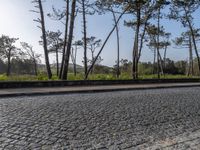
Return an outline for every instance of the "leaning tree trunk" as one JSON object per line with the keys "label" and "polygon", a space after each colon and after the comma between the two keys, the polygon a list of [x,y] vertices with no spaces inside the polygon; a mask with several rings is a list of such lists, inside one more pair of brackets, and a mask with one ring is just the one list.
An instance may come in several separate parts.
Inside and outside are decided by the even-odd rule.
{"label": "leaning tree trunk", "polygon": [[72,0],[71,14],[70,19],[69,35],[69,37],[67,45],[67,49],[65,55],[64,65],[63,69],[62,78],[60,79],[64,80],[67,80],[68,71],[68,67],[70,58],[71,48],[73,37],[74,24],[75,18],[76,4],[76,0]]}
{"label": "leaning tree trunk", "polygon": [[63,49],[62,58],[61,62],[61,66],[59,75],[59,79],[63,78],[62,77],[63,70],[65,57],[65,53],[67,44],[68,36],[68,31],[69,17],[69,0],[66,0],[66,15],[65,30],[64,42]]}
{"label": "leaning tree trunk", "polygon": [[140,43],[139,51],[138,58],[138,62],[139,62],[141,55],[141,53],[143,48],[144,40],[146,32],[146,31],[148,24],[148,20],[149,20],[151,15],[148,15],[145,20],[144,27],[144,29],[141,36]]}
{"label": "leaning tree trunk", "polygon": [[83,30],[84,38],[83,36],[84,48],[84,66],[85,80],[87,79],[87,75],[86,77],[87,71],[87,33],[86,24],[86,20],[85,5],[85,0],[82,0],[82,7],[83,13],[82,11],[83,19]]}
{"label": "leaning tree trunk", "polygon": [[[119,78],[120,74],[119,60],[120,45],[119,36],[119,28],[117,24],[116,28],[116,32],[117,42],[117,74],[116,72],[117,78]],[[113,18],[116,25],[117,23],[117,19],[114,11],[112,10]]]}
{"label": "leaning tree trunk", "polygon": [[189,19],[186,8],[184,7],[185,14],[187,23],[188,23],[191,34],[192,42],[194,46],[194,48],[197,58],[198,64],[198,68],[199,74],[200,76],[200,59],[198,51],[196,42],[195,38],[195,34],[193,28],[193,27]]}
{"label": "leaning tree trunk", "polygon": [[42,33],[43,45],[45,58],[47,73],[49,79],[53,78],[52,77],[52,74],[49,61],[48,50],[47,45],[46,32],[45,27],[44,14],[41,0],[38,0],[39,7],[41,18],[41,25]]}
{"label": "leaning tree trunk", "polygon": [[122,17],[130,7],[129,5],[120,15],[118,18],[116,23],[106,38],[104,42],[97,55],[91,65],[88,69],[86,76],[87,78],[88,76],[91,71],[97,60],[104,48],[110,37],[114,31],[117,25]]}
{"label": "leaning tree trunk", "polygon": [[200,73],[200,58],[198,52],[197,46],[194,33],[191,23],[189,23],[190,30],[192,35],[192,40],[194,47],[197,58],[198,64],[199,75]]}
{"label": "leaning tree trunk", "polygon": [[110,37],[114,31],[117,25],[120,20],[124,14],[128,9],[128,7],[119,17],[117,21],[117,24],[114,25],[114,26],[108,35],[103,44],[97,55],[89,68],[87,72],[86,78],[87,77],[88,77],[89,74],[93,68],[97,60],[104,48]]}

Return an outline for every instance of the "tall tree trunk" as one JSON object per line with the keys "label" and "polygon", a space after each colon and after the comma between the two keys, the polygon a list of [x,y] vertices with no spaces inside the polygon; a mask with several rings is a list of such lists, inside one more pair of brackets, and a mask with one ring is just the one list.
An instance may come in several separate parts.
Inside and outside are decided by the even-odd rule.
{"label": "tall tree trunk", "polygon": [[76,66],[76,62],[77,50],[77,45],[75,45],[75,50],[73,47],[71,50],[71,61],[72,59],[73,68],[74,76],[76,76],[77,72]]}
{"label": "tall tree trunk", "polygon": [[132,75],[133,79],[137,79],[138,77],[138,58],[139,48],[138,50],[139,46],[139,32],[140,28],[141,14],[140,6],[139,2],[137,2],[139,6],[137,6],[137,24],[135,34],[135,36],[133,50],[133,58],[132,71]]}
{"label": "tall tree trunk", "polygon": [[47,46],[46,31],[45,27],[44,14],[41,0],[38,0],[39,7],[41,18],[41,25],[42,33],[43,45],[45,58],[47,73],[49,79],[53,78],[52,77],[52,74],[49,61],[48,50]]}
{"label": "tall tree trunk", "polygon": [[164,52],[164,56],[163,60],[164,62],[164,70],[166,67],[166,63],[167,51],[167,46],[165,46]]}
{"label": "tall tree trunk", "polygon": [[192,40],[194,47],[197,58],[198,64],[199,75],[200,73],[200,59],[198,51],[196,42],[195,37],[195,36],[191,23],[188,23],[191,25],[189,25],[192,36]]}
{"label": "tall tree trunk", "polygon": [[143,48],[144,40],[146,32],[146,28],[148,24],[148,20],[149,20],[151,15],[148,15],[145,20],[144,27],[144,29],[141,36],[139,50],[137,61],[137,65],[138,64],[141,57],[141,53]]}
{"label": "tall tree trunk", "polygon": [[158,53],[159,55],[159,60],[160,64],[158,65],[160,65],[160,69],[162,76],[164,74],[163,69],[163,62],[160,52]]}
{"label": "tall tree trunk", "polygon": [[76,62],[77,50],[77,46],[75,50],[74,63],[74,75],[76,76],[77,73],[76,68]]}
{"label": "tall tree trunk", "polygon": [[[116,26],[116,30],[117,44],[117,75],[116,73],[118,79],[120,75],[120,70],[119,66],[120,60],[119,61],[120,57],[119,59],[120,47],[119,34],[119,29],[118,25]],[[116,24],[117,24],[117,19],[114,11],[112,10],[113,17],[115,25]]]}
{"label": "tall tree trunk", "polygon": [[193,56],[192,47],[192,43],[191,34],[189,37],[189,65],[188,72],[188,76],[191,75],[193,76],[194,75],[193,62]]}
{"label": "tall tree trunk", "polygon": [[159,63],[160,65],[159,53],[159,51],[160,47],[159,49],[160,45],[159,41],[160,43],[159,39],[160,41],[160,35],[159,37],[160,33],[160,6],[158,9],[158,13],[157,26],[158,30],[157,31],[157,71],[158,79],[160,79],[160,68]]}
{"label": "tall tree trunk", "polygon": [[11,64],[11,50],[9,50],[9,53],[7,58],[8,60],[7,68],[7,72],[6,75],[9,76],[10,76],[10,70],[11,66],[10,68]]}
{"label": "tall tree trunk", "polygon": [[34,68],[35,76],[39,75],[38,74],[37,69],[37,64],[35,58],[33,58]]}
{"label": "tall tree trunk", "polygon": [[59,58],[58,53],[58,48],[56,48],[56,63],[57,75],[58,78],[59,74],[59,59],[58,56]]}
{"label": "tall tree trunk", "polygon": [[153,74],[157,73],[156,72],[156,53],[157,49],[155,47],[154,51],[154,55],[153,68]]}
{"label": "tall tree trunk", "polygon": [[77,45],[75,49],[74,60],[74,64],[73,62],[74,66],[74,74],[76,77],[77,73],[76,63],[77,53]]}
{"label": "tall tree trunk", "polygon": [[136,79],[136,61],[137,57],[136,59],[137,53],[137,42],[138,44],[137,37],[137,32],[136,30],[134,41],[134,43],[132,55],[133,62],[132,67],[132,78],[135,79]]}
{"label": "tall tree trunk", "polygon": [[78,75],[77,74],[76,67],[76,63],[73,64],[74,76]]}
{"label": "tall tree trunk", "polygon": [[150,19],[151,15],[152,14],[148,14],[146,17],[144,25],[144,29],[141,36],[140,43],[139,51],[138,58],[138,62],[139,62],[141,55],[142,50],[144,42],[144,40],[147,28],[149,19]]}
{"label": "tall tree trunk", "polygon": [[194,30],[192,24],[189,19],[186,8],[184,6],[184,8],[186,19],[187,22],[191,33],[192,41],[196,55],[197,56],[198,66],[199,76],[200,74],[200,59],[197,47],[197,44],[196,43]]}
{"label": "tall tree trunk", "polygon": [[67,77],[68,73],[68,67],[70,58],[71,48],[73,36],[74,26],[75,17],[76,5],[76,0],[72,0],[71,13],[70,20],[69,35],[67,46],[67,47],[65,55],[64,65],[63,69],[62,78],[60,79],[65,80],[66,80],[68,76]]}
{"label": "tall tree trunk", "polygon": [[[95,59],[94,56],[94,52],[95,51],[91,50],[92,58],[92,63]],[[94,69],[95,65],[94,66],[91,70],[91,74],[93,74]]]}
{"label": "tall tree trunk", "polygon": [[82,0],[82,9],[83,13],[82,11],[83,19],[83,30],[84,38],[83,36],[84,46],[84,67],[85,79],[87,79],[87,75],[86,77],[88,67],[87,66],[87,33],[86,24],[86,20],[85,5],[85,0]]}
{"label": "tall tree trunk", "polygon": [[64,43],[62,56],[61,65],[59,76],[59,79],[61,79],[63,71],[65,57],[65,53],[67,44],[68,36],[68,31],[69,17],[69,0],[66,0],[66,15],[65,28]]}
{"label": "tall tree trunk", "polygon": [[191,59],[191,75],[194,76],[194,68],[193,55],[193,51],[192,50],[194,49],[191,49],[191,57],[190,55]]}
{"label": "tall tree trunk", "polygon": [[167,47],[166,45],[164,51],[163,64],[163,72],[165,77],[165,75],[166,71],[165,73],[166,67],[166,63],[167,51]]}

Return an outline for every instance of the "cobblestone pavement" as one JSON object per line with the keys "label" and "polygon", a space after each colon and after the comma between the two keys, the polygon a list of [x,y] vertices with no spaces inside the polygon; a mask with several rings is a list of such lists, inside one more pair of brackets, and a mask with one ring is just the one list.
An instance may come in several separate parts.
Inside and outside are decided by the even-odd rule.
{"label": "cobblestone pavement", "polygon": [[0,149],[13,150],[43,149],[46,150],[74,149],[81,150],[89,149],[93,150],[97,149],[102,150],[106,149],[115,150],[125,149],[130,150],[134,149],[138,150],[149,149],[200,149],[200,88],[197,87],[193,88],[180,88],[149,90],[141,90],[117,92],[111,92],[87,94],[81,94],[40,96],[9,98],[0,98]]}

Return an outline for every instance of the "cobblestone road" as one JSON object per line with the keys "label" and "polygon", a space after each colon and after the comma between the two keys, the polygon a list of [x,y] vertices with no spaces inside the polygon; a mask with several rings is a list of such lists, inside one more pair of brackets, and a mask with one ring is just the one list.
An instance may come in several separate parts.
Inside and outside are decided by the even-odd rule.
{"label": "cobblestone road", "polygon": [[138,149],[200,149],[200,88],[180,88],[152,90],[145,90],[101,93],[87,94],[80,94],[45,96],[22,97],[12,98],[0,98],[0,149],[16,150],[41,149],[47,150],[56,149],[78,149],[82,150],[89,149],[93,150],[97,149],[104,150],[108,149],[112,150],[125,149],[129,150]]}

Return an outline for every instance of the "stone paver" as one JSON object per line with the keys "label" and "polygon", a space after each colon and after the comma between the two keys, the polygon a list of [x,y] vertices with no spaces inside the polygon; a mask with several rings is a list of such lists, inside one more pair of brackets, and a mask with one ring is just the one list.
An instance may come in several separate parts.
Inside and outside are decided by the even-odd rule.
{"label": "stone paver", "polygon": [[138,150],[149,149],[200,149],[200,87],[194,87],[192,88],[180,88],[149,90],[128,91],[87,94],[75,94],[61,95],[21,97],[13,98],[0,98],[0,149],[11,150],[17,149],[22,149],[26,150],[31,149],[42,149],[46,150],[53,149],[57,150],[62,149],[72,149],[83,150],[88,149],[92,150],[95,149],[104,150],[108,149],[113,150],[123,149],[130,150],[134,149]]}

